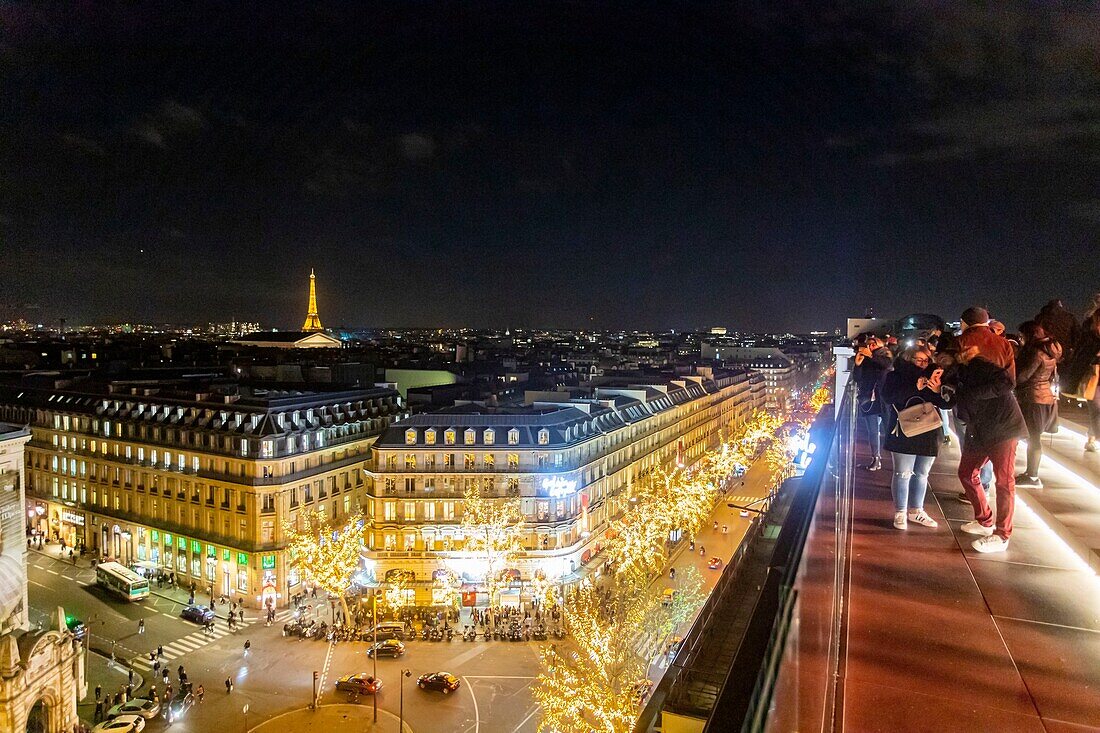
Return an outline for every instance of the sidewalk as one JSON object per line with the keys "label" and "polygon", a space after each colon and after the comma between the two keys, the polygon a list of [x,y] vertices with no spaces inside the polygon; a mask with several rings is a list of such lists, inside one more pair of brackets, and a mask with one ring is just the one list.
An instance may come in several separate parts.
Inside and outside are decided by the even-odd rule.
{"label": "sidewalk", "polygon": [[[101,686],[104,698],[111,696],[125,688],[128,683],[128,668],[116,662],[111,662],[109,658],[95,651],[89,650],[85,657],[85,673],[87,684],[87,695],[77,704],[78,714],[85,721],[93,721],[95,709],[95,689],[97,685]],[[135,671],[133,687],[135,694],[144,684],[144,678]]]}

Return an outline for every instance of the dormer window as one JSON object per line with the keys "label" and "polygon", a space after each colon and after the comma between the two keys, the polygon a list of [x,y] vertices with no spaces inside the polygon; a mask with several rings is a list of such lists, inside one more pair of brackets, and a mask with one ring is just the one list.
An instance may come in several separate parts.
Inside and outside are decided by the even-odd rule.
{"label": "dormer window", "polygon": [[446,429],[444,436],[446,445],[454,445],[456,440],[456,431],[453,429]]}
{"label": "dormer window", "polygon": [[495,441],[495,431],[492,429],[485,429],[483,433],[483,438],[484,444],[489,445],[493,445]]}
{"label": "dormer window", "polygon": [[520,435],[518,429],[513,428],[508,431],[508,445],[515,445],[519,444]]}
{"label": "dormer window", "polygon": [[549,444],[549,437],[550,439],[549,431],[544,428],[539,431],[538,436],[538,445],[545,445]]}
{"label": "dormer window", "polygon": [[474,445],[476,440],[476,432],[473,428],[469,428],[464,431],[464,444],[469,445]]}
{"label": "dormer window", "polygon": [[436,431],[430,428],[425,431],[425,440],[426,444],[431,445],[436,444]]}
{"label": "dormer window", "polygon": [[415,445],[417,441],[417,431],[414,429],[407,429],[405,432],[405,445]]}

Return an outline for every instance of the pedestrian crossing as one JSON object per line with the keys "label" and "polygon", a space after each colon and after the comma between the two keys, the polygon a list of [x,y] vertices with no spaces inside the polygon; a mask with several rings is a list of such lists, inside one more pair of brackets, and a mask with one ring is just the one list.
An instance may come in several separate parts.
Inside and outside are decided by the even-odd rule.
{"label": "pedestrian crossing", "polygon": [[[200,628],[189,634],[168,644],[163,645],[163,655],[160,660],[162,668],[169,661],[181,658],[227,636],[236,634],[254,624],[261,622],[262,617],[248,620],[242,624],[238,624],[234,630],[230,630],[223,620],[218,620],[210,633],[205,632]],[[131,659],[131,664],[137,669],[145,671],[151,671],[153,666],[148,654],[144,654]],[[290,620],[294,613],[292,609],[284,609],[276,613],[275,623],[280,625]]]}
{"label": "pedestrian crossing", "polygon": [[742,506],[750,506],[752,503],[761,501],[765,497],[740,495],[738,496],[733,496],[725,498],[727,502],[736,504]]}
{"label": "pedestrian crossing", "polygon": [[[166,662],[182,657],[187,654],[194,652],[217,640],[234,633],[226,626],[217,624],[211,633],[205,633],[200,629],[188,635],[163,646],[164,653],[161,659],[161,667]],[[140,670],[151,671],[153,666],[148,654],[132,658],[131,665]]]}

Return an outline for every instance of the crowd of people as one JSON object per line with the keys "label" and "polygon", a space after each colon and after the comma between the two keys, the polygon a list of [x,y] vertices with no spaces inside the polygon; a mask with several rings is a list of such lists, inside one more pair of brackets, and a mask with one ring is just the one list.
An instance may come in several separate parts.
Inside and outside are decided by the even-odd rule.
{"label": "crowd of people", "polygon": [[[961,530],[977,536],[972,546],[980,552],[1004,552],[1011,536],[1016,486],[1043,489],[1040,471],[1042,452],[1041,435],[1057,431],[1059,393],[1086,404],[1088,424],[1085,452],[1097,452],[1100,431],[1100,293],[1081,323],[1059,300],[1051,301],[1032,319],[1020,324],[1016,333],[1010,333],[981,306],[966,308],[957,334],[936,327],[904,339],[863,333],[855,340],[854,373],[859,414],[867,430],[871,456],[865,470],[881,470],[883,448],[891,453],[893,466],[894,527],[904,531],[910,522],[934,529],[938,524],[923,510],[929,474],[942,445],[951,441],[952,427],[960,442],[959,478],[963,491],[959,497],[974,508],[974,520],[963,525]],[[1025,472],[1015,476],[1016,451],[1020,439],[1028,439]],[[995,485],[995,512],[986,493]]]}

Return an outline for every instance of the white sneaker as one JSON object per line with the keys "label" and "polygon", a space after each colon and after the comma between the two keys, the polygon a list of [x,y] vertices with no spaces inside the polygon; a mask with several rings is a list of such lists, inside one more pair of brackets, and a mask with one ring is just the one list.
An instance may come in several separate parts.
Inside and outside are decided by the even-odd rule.
{"label": "white sneaker", "polygon": [[922,509],[918,510],[910,510],[908,516],[908,520],[926,527],[933,528],[938,527],[938,523],[933,519]]}
{"label": "white sneaker", "polygon": [[1085,452],[1097,452],[1098,449],[1096,440],[1089,440],[1084,447]]}
{"label": "white sneaker", "polygon": [[993,535],[994,527],[992,526],[985,526],[976,521],[970,521],[963,524],[960,528],[963,532],[976,535],[987,536]]}
{"label": "white sneaker", "polygon": [[896,511],[894,517],[893,525],[896,529],[903,530],[907,530],[907,524],[906,513],[903,511]]}
{"label": "white sneaker", "polygon": [[999,535],[991,534],[991,535],[980,538],[972,542],[972,547],[977,551],[981,553],[987,553],[1002,552],[1008,549],[1009,540],[1000,537]]}

